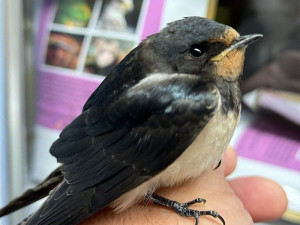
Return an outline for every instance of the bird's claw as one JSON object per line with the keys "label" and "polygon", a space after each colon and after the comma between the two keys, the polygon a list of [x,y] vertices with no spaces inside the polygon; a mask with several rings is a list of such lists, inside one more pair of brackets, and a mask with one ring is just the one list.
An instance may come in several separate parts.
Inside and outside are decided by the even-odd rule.
{"label": "bird's claw", "polygon": [[205,215],[209,215],[215,218],[217,218],[225,225],[225,221],[222,216],[217,213],[217,212],[212,210],[204,211],[200,211],[188,208],[190,206],[196,203],[204,203],[207,201],[206,200],[202,198],[198,198],[193,200],[186,203],[180,203],[176,201],[170,200],[160,196],[153,193],[153,194],[149,195],[152,200],[152,201],[158,204],[163,205],[174,210],[180,215],[186,217],[191,217],[195,218],[196,222],[195,225],[198,225],[199,221],[199,217]]}
{"label": "bird's claw", "polygon": [[197,203],[201,203],[205,204],[206,202],[206,200],[202,198],[199,198],[195,199],[186,203],[179,203],[180,205],[184,207],[188,207],[192,205]]}
{"label": "bird's claw", "polygon": [[219,168],[221,164],[222,161],[220,159],[217,165],[214,169],[215,170]]}
{"label": "bird's claw", "polygon": [[212,210],[204,211],[200,211],[188,208],[188,207],[184,205],[186,204],[182,204],[178,203],[180,204],[174,204],[174,207],[171,209],[174,209],[179,215],[187,217],[191,217],[195,218],[196,222],[195,225],[198,225],[199,221],[199,217],[205,215],[209,215],[215,218],[217,218],[225,225],[225,221],[222,216],[217,213],[217,212]]}

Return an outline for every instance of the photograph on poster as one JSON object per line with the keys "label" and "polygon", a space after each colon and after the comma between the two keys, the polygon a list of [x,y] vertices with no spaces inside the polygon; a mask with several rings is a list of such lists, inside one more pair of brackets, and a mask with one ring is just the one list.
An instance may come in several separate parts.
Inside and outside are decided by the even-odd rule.
{"label": "photograph on poster", "polygon": [[58,4],[58,6],[54,21],[54,23],[60,24],[72,27],[87,27],[91,16],[93,7],[95,2],[95,0],[60,0]]}
{"label": "photograph on poster", "polygon": [[132,49],[134,45],[134,41],[128,41],[104,38],[100,37],[94,37],[88,51],[88,52],[85,64],[84,72],[91,73],[106,76],[125,56]]}
{"label": "photograph on poster", "polygon": [[56,32],[51,31],[47,48],[45,64],[56,66],[72,69],[76,69],[79,55],[83,39],[83,35],[72,35],[64,33]]}
{"label": "photograph on poster", "polygon": [[122,32],[134,33],[136,30],[136,28],[140,14],[143,1],[139,0],[103,0],[99,19],[97,27],[100,29],[107,30]]}

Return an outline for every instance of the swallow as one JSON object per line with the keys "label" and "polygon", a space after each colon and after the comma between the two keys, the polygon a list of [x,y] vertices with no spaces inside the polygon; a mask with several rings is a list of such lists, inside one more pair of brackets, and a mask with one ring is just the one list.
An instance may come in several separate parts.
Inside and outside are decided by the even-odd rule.
{"label": "swallow", "polygon": [[240,36],[238,32],[226,25],[202,17],[188,17],[171,23],[159,33],[149,36],[127,55],[110,73],[85,103],[82,113],[67,126],[50,148],[50,152],[61,165],[62,180],[50,193],[48,198],[37,211],[24,222],[27,225],[71,225],[76,224],[107,206],[113,207],[116,212],[122,212],[145,198],[173,209],[182,216],[194,217],[198,225],[200,215],[208,215],[218,218],[225,224],[223,217],[214,211],[199,211],[188,208],[192,204],[203,202],[201,198],[185,203],[179,203],[155,194],[155,190],[161,187],[169,187],[197,177],[204,171],[215,168],[228,145],[239,120],[241,105],[241,76],[243,68],[245,48],[263,35],[257,34]]}

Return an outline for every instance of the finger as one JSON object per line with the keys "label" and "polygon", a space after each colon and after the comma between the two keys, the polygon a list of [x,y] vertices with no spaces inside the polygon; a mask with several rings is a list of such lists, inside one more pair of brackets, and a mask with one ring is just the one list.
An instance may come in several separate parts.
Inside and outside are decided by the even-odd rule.
{"label": "finger", "polygon": [[237,156],[235,150],[231,147],[229,146],[226,150],[224,154],[223,159],[222,159],[225,165],[224,174],[226,176],[230,175],[234,170],[236,168],[237,160]]}
{"label": "finger", "polygon": [[259,222],[263,221],[274,220],[280,218],[285,211],[287,207],[287,198],[285,193],[279,184],[271,180],[265,178],[257,177],[242,177],[229,181],[229,182],[236,195],[240,198],[243,203],[245,208],[250,214],[255,222]]}

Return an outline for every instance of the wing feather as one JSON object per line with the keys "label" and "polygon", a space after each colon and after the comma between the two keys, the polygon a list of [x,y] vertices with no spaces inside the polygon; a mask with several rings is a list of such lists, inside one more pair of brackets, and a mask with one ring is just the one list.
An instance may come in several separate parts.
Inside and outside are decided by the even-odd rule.
{"label": "wing feather", "polygon": [[[34,215],[31,224],[69,224],[94,213],[127,192],[163,170],[181,155],[207,123],[218,107],[219,96],[212,84],[204,84],[197,80],[197,76],[191,76],[183,80],[176,77],[172,79],[162,79],[153,85],[138,84],[116,96],[102,106],[94,98],[86,106],[83,113],[62,131],[59,139],[53,143],[50,152],[63,164],[62,169],[65,180],[50,196],[38,214],[40,218]],[[99,90],[93,97],[98,99]],[[77,216],[76,220],[68,216]],[[174,89],[182,91],[174,93]]]}

